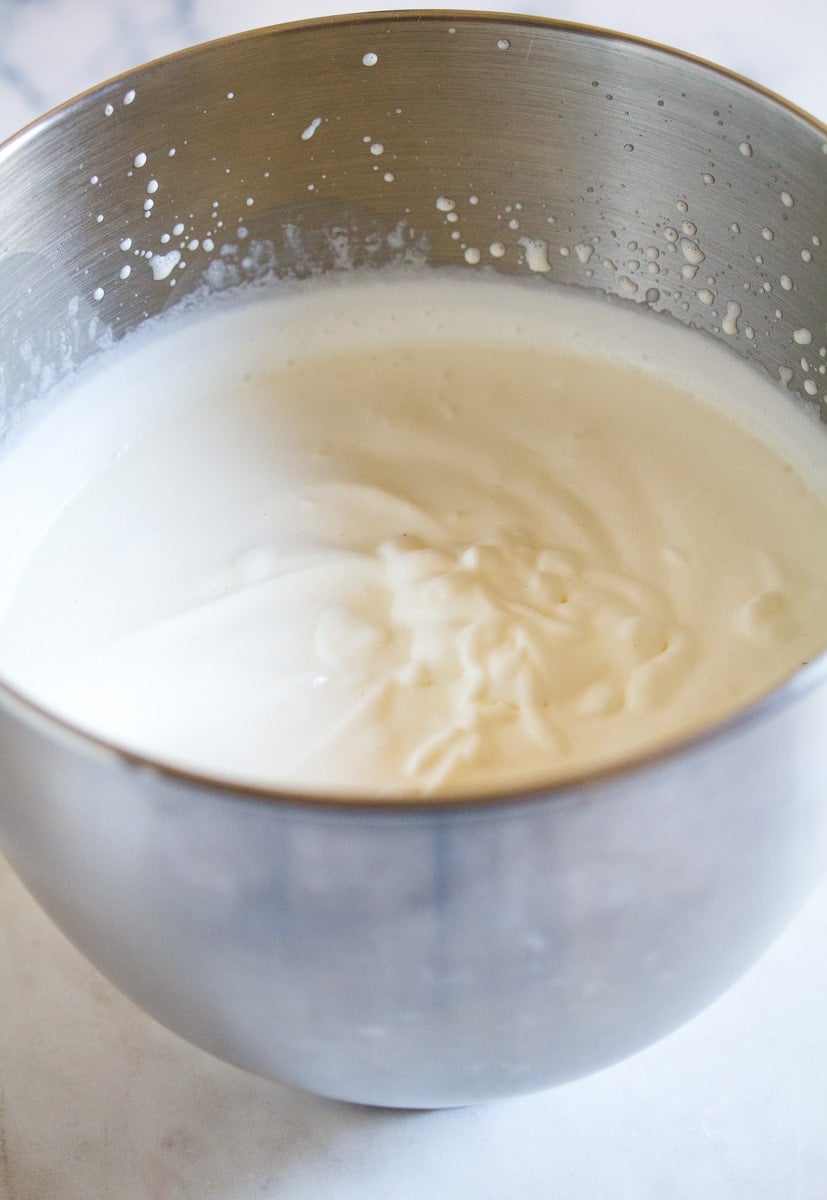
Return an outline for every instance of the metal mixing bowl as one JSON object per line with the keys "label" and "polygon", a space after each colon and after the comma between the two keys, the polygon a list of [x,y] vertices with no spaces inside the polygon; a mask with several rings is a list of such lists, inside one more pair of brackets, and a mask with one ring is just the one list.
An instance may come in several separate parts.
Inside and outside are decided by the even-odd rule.
{"label": "metal mixing bowl", "polygon": [[[159,768],[81,735],[0,686],[0,831],[9,860],[64,931],[116,984],[172,1030],[233,1063],[338,1098],[395,1106],[455,1105],[548,1085],[606,1065],[670,1031],[721,992],[768,945],[809,891],[824,862],[827,827],[827,660],[822,656],[764,702],[671,751],[539,793],[392,807],[258,793]],[[484,265],[513,276],[539,271],[559,283],[601,289],[705,330],[824,410],[827,130],[746,81],[668,50],[604,32],[530,19],[439,12],[391,14],[286,26],[218,42],[154,63],[82,96],[37,123],[0,149],[0,392],[5,430],[23,410],[46,406],[50,384],[184,297],[275,277],[318,274],[352,264]]]}

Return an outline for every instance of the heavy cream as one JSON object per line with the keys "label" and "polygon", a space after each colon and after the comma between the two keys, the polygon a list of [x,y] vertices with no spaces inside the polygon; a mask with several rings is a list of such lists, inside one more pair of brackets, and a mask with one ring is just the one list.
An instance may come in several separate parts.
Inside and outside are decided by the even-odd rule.
{"label": "heavy cream", "polygon": [[160,324],[86,373],[56,411],[21,436],[0,460],[0,673],[17,688],[86,730],[159,760],[247,783],[302,790],[400,797],[486,791],[550,781],[649,750],[710,724],[760,696],[827,645],[827,440],[805,414],[748,367],[672,323],[572,292],[451,274],[411,272],[300,286]]}

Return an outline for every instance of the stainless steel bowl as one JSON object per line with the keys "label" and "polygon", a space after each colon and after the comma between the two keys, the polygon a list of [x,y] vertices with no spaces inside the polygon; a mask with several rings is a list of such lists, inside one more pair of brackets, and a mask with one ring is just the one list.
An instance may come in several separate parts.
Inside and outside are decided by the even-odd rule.
{"label": "stainless steel bowl", "polygon": [[[673,1029],[721,992],[784,926],[823,868],[827,838],[827,660],[822,656],[766,701],[669,752],[538,793],[396,807],[259,793],[163,769],[85,737],[0,686],[0,832],[9,860],[59,925],[105,974],[156,1018],[200,1046],[247,1069],[346,1100],[397,1106],[449,1106],[546,1086],[609,1064]],[[4,429],[23,411],[46,406],[51,384],[180,299],[243,283],[335,271],[344,263],[482,264],[514,276],[539,268],[557,283],[596,288],[669,314],[727,344],[825,412],[827,129],[732,74],[664,49],[604,32],[536,20],[443,12],[356,17],[276,28],[198,47],[101,86],[46,117],[0,149],[0,387]]]}

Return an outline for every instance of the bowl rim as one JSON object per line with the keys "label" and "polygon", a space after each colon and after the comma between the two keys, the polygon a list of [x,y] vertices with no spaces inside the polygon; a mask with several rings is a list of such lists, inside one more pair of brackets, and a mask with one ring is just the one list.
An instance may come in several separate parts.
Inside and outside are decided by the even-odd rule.
{"label": "bowl rim", "polygon": [[[96,734],[54,712],[0,675],[0,710],[31,728],[64,742],[87,758],[154,775],[169,783],[232,801],[256,802],[268,806],[393,814],[401,817],[411,813],[509,808],[528,803],[557,802],[592,792],[596,786],[616,783],[652,771],[771,718],[827,681],[827,647],[757,698],[703,727],[591,768],[555,773],[548,781],[472,793],[399,796],[303,791],[277,786],[259,785],[179,765],[160,757],[136,751],[117,741]],[[824,140],[827,153],[827,123],[762,84],[707,59],[654,40],[598,26],[536,15],[473,10],[415,8],[338,14],[267,25],[204,41],[147,61],[107,79],[58,104],[0,142],[0,162],[66,114],[116,88],[134,84],[159,65],[168,66],[220,46],[336,26],[420,23],[493,25],[552,30],[562,34],[615,42],[703,68],[764,98],[813,128]]]}

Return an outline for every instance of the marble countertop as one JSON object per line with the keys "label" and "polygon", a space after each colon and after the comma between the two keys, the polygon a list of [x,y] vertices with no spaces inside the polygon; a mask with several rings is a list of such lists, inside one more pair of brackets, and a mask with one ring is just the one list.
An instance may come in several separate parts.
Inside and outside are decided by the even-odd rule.
{"label": "marble countertop", "polygon": [[[100,978],[61,937],[0,859],[0,1200],[412,1200],[811,1200],[825,1200],[827,1189],[827,885],[823,888],[760,963],[715,1005],[675,1034],[619,1066],[556,1090],[468,1110],[416,1114],[369,1110],[330,1103],[245,1075],[193,1049],[146,1018]],[[275,21],[346,11],[347,4],[246,0],[0,0],[0,138],[76,92],[126,68],[195,42]],[[696,1],[686,6],[646,0],[561,0],[557,5],[503,2],[473,8],[535,13],[623,29],[714,59],[780,92],[823,119],[827,116],[827,7],[819,0]],[[358,2],[349,7],[368,11],[392,6]]]}

